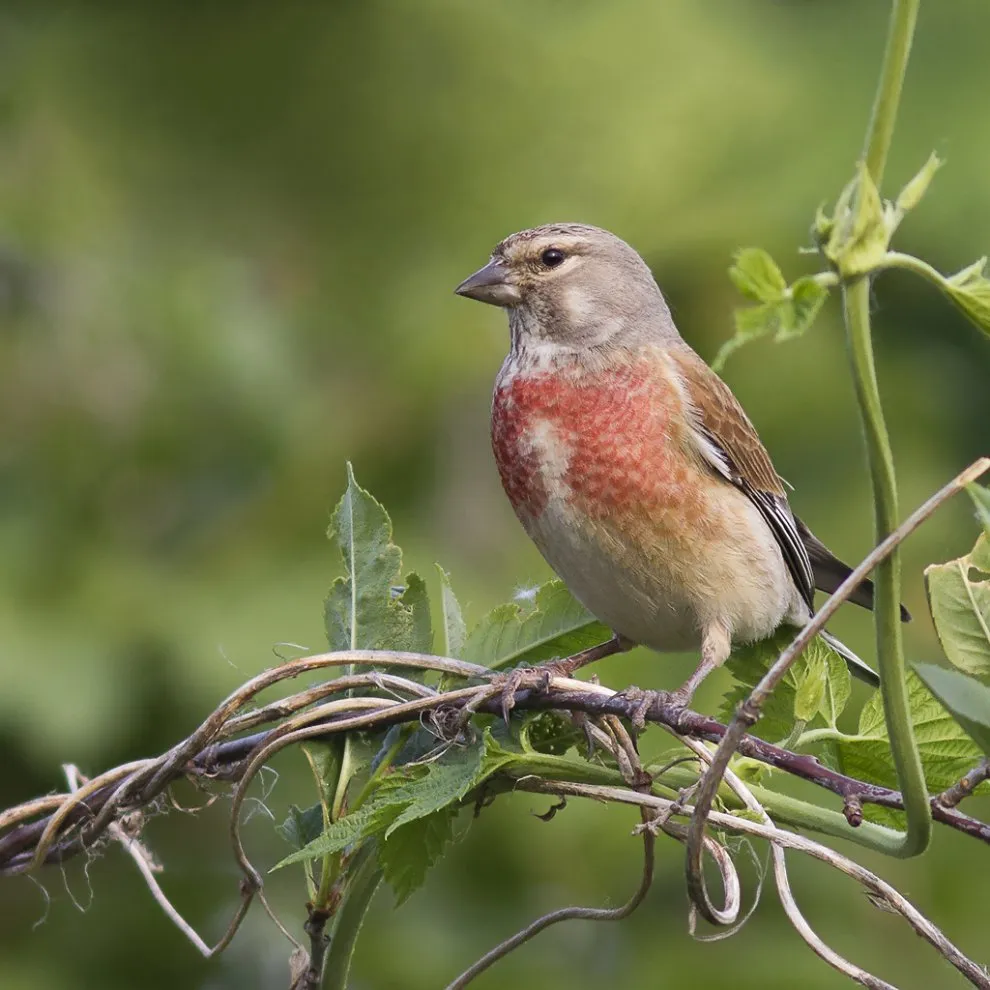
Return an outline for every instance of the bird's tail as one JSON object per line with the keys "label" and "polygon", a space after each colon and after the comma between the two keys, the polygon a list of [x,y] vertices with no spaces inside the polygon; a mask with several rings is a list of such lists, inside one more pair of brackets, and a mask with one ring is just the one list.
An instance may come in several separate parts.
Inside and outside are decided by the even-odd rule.
{"label": "bird's tail", "polygon": [[859,679],[873,687],[878,687],[880,682],[876,672],[850,649],[825,629],[820,634],[823,640],[846,661],[851,673]]}

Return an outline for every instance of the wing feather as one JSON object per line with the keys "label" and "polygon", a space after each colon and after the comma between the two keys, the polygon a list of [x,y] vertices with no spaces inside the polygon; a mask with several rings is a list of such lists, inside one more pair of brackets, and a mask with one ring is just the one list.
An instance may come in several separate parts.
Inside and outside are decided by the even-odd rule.
{"label": "wing feather", "polygon": [[700,455],[715,470],[742,491],[753,503],[771,530],[794,582],[804,600],[813,612],[815,583],[814,571],[797,522],[789,507],[783,482],[777,473],[755,429],[729,387],[687,346],[669,354],[687,394],[694,417],[695,434]]}

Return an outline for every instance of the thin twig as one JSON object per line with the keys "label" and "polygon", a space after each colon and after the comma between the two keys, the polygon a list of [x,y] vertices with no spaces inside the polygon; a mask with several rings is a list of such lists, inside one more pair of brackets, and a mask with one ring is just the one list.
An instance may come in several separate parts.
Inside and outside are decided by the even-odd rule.
{"label": "thin twig", "polygon": [[[897,990],[897,988],[864,970],[846,959],[828,945],[814,930],[801,912],[791,887],[787,869],[784,850],[780,844],[772,842],[770,847],[775,881],[782,905],[793,927],[815,953],[838,971],[856,982],[873,990]],[[731,769],[726,769],[725,781],[747,809],[759,815],[764,825],[776,828],[775,824],[763,806],[744,783]],[[685,740],[686,744],[703,763],[711,764],[712,754],[701,744],[693,740]]]}
{"label": "thin twig", "polygon": [[955,808],[962,800],[971,795],[980,784],[990,778],[990,758],[984,758],[979,765],[965,775],[957,782],[942,792],[933,799],[933,803],[940,805],[945,808]]}
{"label": "thin twig", "polygon": [[[165,894],[154,874],[161,871],[161,867],[155,864],[150,854],[137,837],[127,833],[119,823],[115,822],[108,829],[109,835],[119,843],[135,863],[154,899],[173,923],[186,937],[204,958],[210,958],[229,942],[229,936],[212,948],[208,946],[195,930],[182,916]],[[86,782],[85,778],[74,765],[68,765],[64,768],[71,793],[79,791]],[[239,912],[230,935],[231,938],[245,915]]]}
{"label": "thin twig", "polygon": [[[642,875],[638,888],[626,903],[614,909],[573,906],[548,912],[493,948],[449,984],[446,990],[461,990],[491,966],[550,926],[567,920],[620,921],[633,913],[646,897],[653,880],[655,861],[655,831],[645,827],[642,832],[644,857]],[[643,781],[643,771],[634,744],[623,726],[617,721],[612,727],[615,734],[612,740],[612,749],[618,760],[620,751],[628,769],[626,774],[628,782],[634,786]],[[653,815],[644,808],[641,810],[644,824],[652,820]]]}
{"label": "thin twig", "polygon": [[791,665],[832,616],[876,566],[890,554],[949,498],[960,491],[990,468],[990,458],[981,458],[951,481],[922,505],[858,565],[784,651],[737,711],[722,739],[711,764],[702,778],[695,800],[695,810],[690,823],[685,866],[689,895],[705,918],[715,924],[713,908],[705,893],[701,872],[702,843],[706,818],[730,760],[747,729],[758,721],[767,698],[782,679]]}
{"label": "thin twig", "polygon": [[[708,816],[712,824],[728,831],[750,835],[799,851],[827,863],[858,882],[880,903],[905,919],[916,933],[929,943],[973,985],[983,990],[990,990],[990,978],[984,969],[967,957],[929,920],[892,886],[870,871],[826,846],[798,834],[730,814],[713,811]],[[605,802],[611,801],[656,809],[662,814],[683,815],[693,814],[695,810],[665,798],[618,787],[531,778],[518,780],[517,789],[550,795],[584,797]]]}

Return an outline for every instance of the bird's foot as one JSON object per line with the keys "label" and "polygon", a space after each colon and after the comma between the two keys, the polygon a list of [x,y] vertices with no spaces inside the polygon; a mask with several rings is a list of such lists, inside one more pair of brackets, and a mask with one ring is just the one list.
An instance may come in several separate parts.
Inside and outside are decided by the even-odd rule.
{"label": "bird's foot", "polygon": [[641,689],[633,685],[617,693],[617,697],[621,697],[633,702],[636,706],[631,715],[631,720],[634,728],[641,730],[645,728],[647,712],[655,705],[659,705],[680,709],[687,708],[692,698],[694,693],[689,684],[685,685],[673,692]]}
{"label": "bird's foot", "polygon": [[619,692],[617,696],[625,699],[635,704],[631,717],[632,725],[638,730],[644,730],[646,723],[646,715],[654,704],[669,704],[673,697],[669,692],[650,690],[644,690],[632,685]]}
{"label": "bird's foot", "polygon": [[515,696],[518,691],[527,689],[548,692],[552,677],[569,677],[571,673],[565,661],[548,661],[532,667],[521,667],[496,675],[490,682],[492,688],[499,690],[500,706],[504,722],[508,726],[511,712],[515,705]]}

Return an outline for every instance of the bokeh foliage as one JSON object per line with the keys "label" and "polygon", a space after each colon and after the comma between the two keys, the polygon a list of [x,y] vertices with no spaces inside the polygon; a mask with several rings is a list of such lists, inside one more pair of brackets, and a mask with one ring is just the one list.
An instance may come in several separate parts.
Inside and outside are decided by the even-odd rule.
{"label": "bokeh foliage", "polygon": [[[58,786],[62,760],[93,769],[162,749],[188,730],[222,693],[273,660],[273,643],[322,647],[321,602],[339,563],[322,535],[348,459],[391,511],[409,564],[424,574],[437,558],[452,570],[469,619],[548,574],[503,502],[485,440],[489,387],[505,345],[501,317],[453,299],[450,291],[506,232],[550,219],[578,219],[615,228],[651,260],[686,335],[708,359],[730,332],[735,295],[724,271],[739,244],[763,244],[794,278],[813,270],[792,254],[819,202],[835,198],[858,152],[883,36],[886,4],[669,3],[505,0],[484,8],[456,0],[318,4],[7,4],[0,12],[0,720],[2,804]],[[493,811],[393,920],[385,897],[369,923],[382,936],[359,947],[354,977],[364,986],[433,987],[536,911],[574,900],[619,901],[634,884],[638,851],[615,812],[572,808],[546,826],[526,814],[533,801],[519,795]],[[267,986],[284,982],[284,948],[260,916],[226,959],[205,966],[166,924],[121,856],[92,864],[93,909],[77,917],[56,871],[46,879],[53,901],[46,925],[31,931],[45,904],[27,879],[0,885],[0,906],[17,920],[0,935],[0,973],[4,987]],[[948,164],[899,234],[902,247],[954,272],[990,245],[990,135],[982,100],[990,11],[978,0],[923,5],[886,192],[901,188],[934,145]],[[828,303],[809,335],[779,348],[760,342],[736,354],[727,372],[815,531],[847,559],[863,554],[870,537],[869,499],[837,315]],[[931,288],[898,272],[877,283],[878,364],[907,508],[990,445],[990,347]],[[769,902],[740,939],[698,946],[685,937],[681,858],[667,854],[648,908],[618,929],[561,928],[492,973],[489,985],[583,986],[605,976],[617,987],[687,972],[701,985],[731,965],[737,987],[842,986],[790,935]],[[812,866],[802,866],[824,936],[896,982],[939,985],[946,974],[920,944]],[[201,928],[218,930],[236,887],[219,817],[196,822],[175,814],[151,827],[150,840],[169,868],[168,888]],[[948,835],[922,860],[888,870],[962,945],[980,945],[987,897],[961,879],[967,840]],[[923,565],[967,553],[972,544],[972,509],[960,500],[906,546],[907,605],[924,616]],[[608,683],[679,684],[690,664],[637,654],[601,665]],[[305,779],[297,753],[269,800],[279,817]],[[908,630],[908,659],[936,658],[939,643],[922,617]],[[262,814],[246,831],[259,857],[283,852]],[[834,630],[869,657],[868,621],[849,614]],[[298,885],[272,878],[284,912],[300,912]],[[83,900],[87,881],[73,868],[66,883]],[[726,678],[698,696],[713,710]]]}

